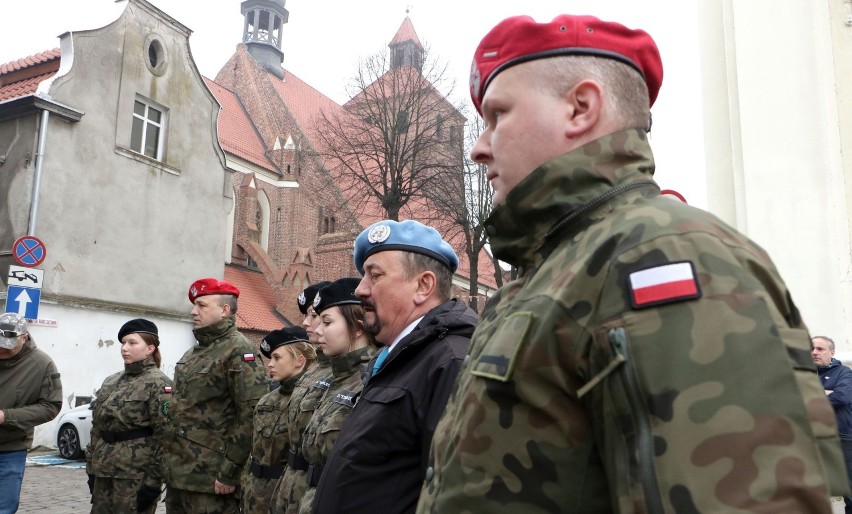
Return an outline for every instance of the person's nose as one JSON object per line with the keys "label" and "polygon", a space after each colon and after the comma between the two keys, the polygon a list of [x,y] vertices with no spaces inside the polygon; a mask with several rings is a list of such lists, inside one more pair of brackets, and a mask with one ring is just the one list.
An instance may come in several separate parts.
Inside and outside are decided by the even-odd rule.
{"label": "person's nose", "polygon": [[367,276],[366,278],[366,274],[361,280],[356,288],[354,292],[355,296],[362,299],[369,297],[369,289],[366,284]]}
{"label": "person's nose", "polygon": [[488,128],[480,134],[472,148],[471,147],[470,156],[471,160],[478,163],[487,163],[491,158],[490,139],[486,135],[490,133]]}

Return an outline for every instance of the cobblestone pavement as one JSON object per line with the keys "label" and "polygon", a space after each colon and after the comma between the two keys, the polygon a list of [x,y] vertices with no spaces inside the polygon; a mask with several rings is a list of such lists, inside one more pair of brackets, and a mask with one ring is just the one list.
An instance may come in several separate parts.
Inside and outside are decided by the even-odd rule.
{"label": "cobblestone pavement", "polygon": [[[34,465],[28,462],[25,471],[18,513],[70,514],[76,514],[90,512],[90,497],[87,485],[87,477],[84,467],[80,467],[80,463],[74,463],[55,465]],[[162,502],[158,505],[157,514],[165,514],[165,507]]]}
{"label": "cobblestone pavement", "polygon": [[[72,514],[84,513],[90,510],[90,498],[86,482],[87,478],[84,467],[68,467],[64,464],[58,465],[33,465],[28,462],[23,481],[19,513]],[[835,499],[832,505],[834,514],[844,514],[844,505],[842,499]],[[165,507],[162,501],[158,504],[157,514],[165,514]]]}

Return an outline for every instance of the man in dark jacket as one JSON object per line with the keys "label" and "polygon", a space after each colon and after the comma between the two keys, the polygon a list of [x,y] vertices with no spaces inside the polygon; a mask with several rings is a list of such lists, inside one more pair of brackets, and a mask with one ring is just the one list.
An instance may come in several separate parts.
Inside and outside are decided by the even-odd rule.
{"label": "man in dark jacket", "polygon": [[[852,478],[852,369],[843,365],[841,361],[833,357],[835,353],[835,343],[831,338],[824,336],[816,336],[811,339],[812,351],[812,358],[818,369],[819,377],[828,398],[835,412],[837,420],[837,426],[841,443],[848,476]],[[852,514],[852,498],[844,497],[846,514]],[[850,479],[850,489],[852,489],[852,479]]]}
{"label": "man in dark jacket", "polygon": [[355,265],[363,277],[355,293],[362,300],[365,311],[365,327],[385,348],[369,363],[365,386],[352,412],[345,422],[319,482],[314,507],[315,513],[402,513],[414,511],[426,470],[426,460],[432,437],[468,348],[477,319],[476,314],[460,300],[451,298],[452,276],[458,266],[458,257],[436,230],[411,220],[401,222],[381,221],[365,229],[355,241]]}
{"label": "man in dark jacket", "polygon": [[49,356],[37,348],[28,331],[26,320],[14,313],[5,313],[0,316],[0,513],[17,512],[27,452],[33,441],[34,427],[55,418],[62,407],[62,389],[59,372]]}

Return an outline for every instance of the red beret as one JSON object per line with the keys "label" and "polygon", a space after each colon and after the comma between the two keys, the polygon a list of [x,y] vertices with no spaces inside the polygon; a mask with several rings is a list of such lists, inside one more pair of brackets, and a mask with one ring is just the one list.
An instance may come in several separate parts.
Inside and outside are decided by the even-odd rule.
{"label": "red beret", "polygon": [[471,69],[470,83],[471,97],[476,108],[479,113],[483,95],[491,80],[499,73],[512,66],[536,59],[567,55],[587,55],[615,59],[633,67],[644,77],[649,92],[650,106],[654,103],[661,85],[663,73],[660,55],[654,40],[644,31],[630,29],[618,23],[602,21],[592,16],[560,15],[549,23],[538,23],[529,16],[519,16],[506,19],[493,28],[482,40],[476,50]]}
{"label": "red beret", "polygon": [[215,294],[224,294],[233,295],[239,298],[239,291],[237,287],[227,282],[218,280],[214,278],[204,278],[195,281],[189,288],[188,297],[190,302],[194,303],[197,297]]}

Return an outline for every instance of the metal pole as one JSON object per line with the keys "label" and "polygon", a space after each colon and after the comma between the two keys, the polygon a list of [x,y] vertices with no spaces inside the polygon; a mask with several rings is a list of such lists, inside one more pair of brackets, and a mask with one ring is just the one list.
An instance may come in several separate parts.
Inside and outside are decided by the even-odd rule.
{"label": "metal pole", "polygon": [[32,195],[29,217],[29,222],[27,234],[34,236],[35,232],[39,202],[40,190],[40,185],[44,158],[45,146],[49,116],[49,111],[45,108],[42,112],[37,149],[33,182]]}

